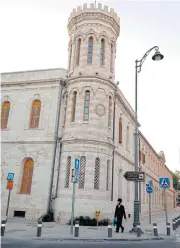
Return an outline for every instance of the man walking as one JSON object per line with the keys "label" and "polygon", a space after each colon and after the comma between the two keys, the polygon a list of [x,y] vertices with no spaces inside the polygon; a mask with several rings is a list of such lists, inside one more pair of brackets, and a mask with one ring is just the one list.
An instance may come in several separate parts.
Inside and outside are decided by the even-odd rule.
{"label": "man walking", "polygon": [[115,210],[115,214],[114,216],[117,220],[116,232],[119,233],[119,229],[121,226],[121,231],[123,234],[124,230],[124,226],[123,228],[122,223],[123,216],[126,220],[126,215],[124,206],[122,204],[122,199],[119,198],[118,201],[118,203]]}

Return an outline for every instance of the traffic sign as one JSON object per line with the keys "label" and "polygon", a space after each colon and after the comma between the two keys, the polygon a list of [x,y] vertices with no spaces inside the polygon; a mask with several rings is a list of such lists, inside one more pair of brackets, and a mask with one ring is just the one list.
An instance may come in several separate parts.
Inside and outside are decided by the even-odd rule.
{"label": "traffic sign", "polygon": [[148,183],[151,188],[153,185],[153,184],[152,180],[149,180]]}
{"label": "traffic sign", "polygon": [[7,190],[12,190],[13,188],[13,181],[7,181]]}
{"label": "traffic sign", "polygon": [[149,187],[146,187],[146,191],[148,194],[152,194],[153,192],[153,188],[151,186],[147,186]]}
{"label": "traffic sign", "polygon": [[80,164],[80,160],[76,158],[75,157],[74,171],[74,183],[78,183],[79,171]]}
{"label": "traffic sign", "polygon": [[159,182],[160,188],[162,188],[166,189],[170,187],[170,182],[169,178],[159,178]]}
{"label": "traffic sign", "polygon": [[9,174],[8,172],[7,180],[9,181],[13,181],[14,179],[14,175],[15,173],[10,172]]}
{"label": "traffic sign", "polygon": [[126,180],[131,181],[137,181],[144,182],[145,178],[145,173],[143,172],[129,171],[127,171],[124,175],[124,178],[125,176]]}

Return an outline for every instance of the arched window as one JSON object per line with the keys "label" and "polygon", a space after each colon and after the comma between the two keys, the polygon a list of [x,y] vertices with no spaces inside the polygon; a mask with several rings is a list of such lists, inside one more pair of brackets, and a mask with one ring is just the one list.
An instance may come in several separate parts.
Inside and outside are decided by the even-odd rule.
{"label": "arched window", "polygon": [[70,71],[71,67],[71,63],[72,53],[72,43],[70,46],[69,60],[69,67],[68,67]]}
{"label": "arched window", "polygon": [[10,103],[9,101],[5,101],[2,103],[1,112],[1,129],[6,129],[7,127],[9,115],[10,107]]}
{"label": "arched window", "polygon": [[100,54],[100,65],[104,65],[104,61],[105,49],[105,40],[103,39],[101,39],[101,43]]}
{"label": "arched window", "polygon": [[41,107],[41,101],[37,99],[35,99],[32,103],[31,113],[30,120],[30,128],[38,128],[39,124],[40,115]]}
{"label": "arched window", "polygon": [[72,106],[72,115],[71,122],[74,122],[75,120],[76,104],[77,92],[75,92],[73,93]]}
{"label": "arched window", "polygon": [[94,189],[99,190],[99,186],[100,176],[100,159],[98,156],[95,160],[95,164],[94,179]]}
{"label": "arched window", "polygon": [[108,160],[107,163],[107,171],[106,184],[106,190],[109,191],[109,186],[110,172],[110,160]]}
{"label": "arched window", "polygon": [[87,90],[85,93],[84,109],[84,119],[83,117],[84,121],[88,121],[89,119],[89,110],[90,96],[90,91]]}
{"label": "arched window", "polygon": [[112,98],[113,97],[109,96],[109,103],[108,116],[108,127],[111,127],[111,125],[112,119],[111,121],[112,117]]}
{"label": "arched window", "polygon": [[65,186],[63,187],[68,188],[69,188],[70,177],[71,167],[71,158],[69,155],[67,158],[66,171],[65,182]]}
{"label": "arched window", "polygon": [[126,149],[129,150],[130,134],[129,133],[129,126],[127,126],[126,139]]}
{"label": "arched window", "polygon": [[80,57],[81,41],[80,37],[77,41],[77,45],[76,56],[76,65],[79,65]]}
{"label": "arched window", "polygon": [[80,189],[84,189],[85,179],[85,173],[86,161],[86,157],[84,156],[83,155],[80,159],[80,168],[79,179],[79,183],[78,188]]}
{"label": "arched window", "polygon": [[120,117],[119,124],[119,143],[122,144],[122,119]]}
{"label": "arched window", "polygon": [[92,60],[93,46],[93,39],[94,38],[90,37],[88,43],[88,58],[87,62],[88,64],[92,64]]}
{"label": "arched window", "polygon": [[32,179],[34,166],[34,162],[32,158],[28,158],[26,159],[25,160],[23,170],[23,174],[22,179],[20,191],[21,194],[30,194],[31,190]]}
{"label": "arched window", "polygon": [[110,70],[113,71],[113,44],[111,44],[111,49],[110,62]]}

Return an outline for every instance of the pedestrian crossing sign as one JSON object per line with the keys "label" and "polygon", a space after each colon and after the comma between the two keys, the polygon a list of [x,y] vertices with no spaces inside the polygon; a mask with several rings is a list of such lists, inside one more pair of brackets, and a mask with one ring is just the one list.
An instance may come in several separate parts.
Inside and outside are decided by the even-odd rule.
{"label": "pedestrian crossing sign", "polygon": [[165,188],[165,189],[170,187],[170,182],[169,178],[159,178],[159,182],[160,188]]}

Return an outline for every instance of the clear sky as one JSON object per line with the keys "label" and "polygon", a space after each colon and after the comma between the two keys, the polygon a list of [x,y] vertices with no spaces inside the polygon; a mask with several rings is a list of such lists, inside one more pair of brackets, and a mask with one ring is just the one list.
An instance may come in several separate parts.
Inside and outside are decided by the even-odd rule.
{"label": "clear sky", "polygon": [[[139,74],[138,111],[139,122],[141,123],[141,130],[146,137],[157,152],[164,150],[167,165],[171,170],[180,169],[180,1],[126,1],[111,1],[97,1],[114,8],[121,18],[121,30],[117,45],[116,70],[116,80],[120,82],[120,88],[132,106],[134,107],[134,64],[135,59],[141,59],[143,55],[147,50],[155,45],[159,45],[161,53],[164,55],[164,60],[157,62],[151,61],[151,53],[143,65],[142,72]],[[73,8],[85,2],[89,3],[95,1],[83,0],[0,0],[1,45],[2,49],[0,56],[1,60],[0,68],[2,72],[21,70],[41,69],[58,67],[67,68],[67,46],[68,42],[67,25],[67,20],[70,13]]]}

